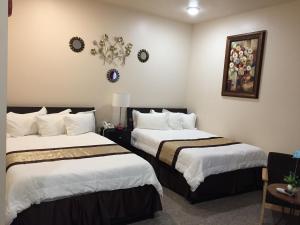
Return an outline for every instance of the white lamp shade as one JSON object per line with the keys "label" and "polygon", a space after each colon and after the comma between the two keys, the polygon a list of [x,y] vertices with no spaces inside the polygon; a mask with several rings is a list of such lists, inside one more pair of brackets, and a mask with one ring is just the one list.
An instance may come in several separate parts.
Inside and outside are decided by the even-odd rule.
{"label": "white lamp shade", "polygon": [[127,93],[114,93],[113,95],[112,106],[115,107],[129,107],[130,101],[130,95]]}

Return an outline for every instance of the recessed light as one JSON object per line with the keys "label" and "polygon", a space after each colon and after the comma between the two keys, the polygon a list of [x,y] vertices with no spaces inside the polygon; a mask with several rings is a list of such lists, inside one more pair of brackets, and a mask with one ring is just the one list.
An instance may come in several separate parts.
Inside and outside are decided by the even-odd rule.
{"label": "recessed light", "polygon": [[188,14],[192,16],[196,16],[198,13],[199,15],[200,9],[198,6],[190,6],[186,8],[188,9],[187,10]]}

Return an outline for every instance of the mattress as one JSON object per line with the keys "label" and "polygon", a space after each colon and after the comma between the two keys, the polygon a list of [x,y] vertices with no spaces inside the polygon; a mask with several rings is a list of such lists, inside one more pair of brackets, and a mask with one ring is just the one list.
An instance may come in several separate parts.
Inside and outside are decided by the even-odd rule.
{"label": "mattress", "polygon": [[[192,191],[195,191],[202,182],[204,182],[205,178],[212,175],[236,170],[257,167],[266,166],[267,160],[266,154],[258,147],[249,144],[239,143],[241,144],[203,148],[187,148],[180,152],[175,166],[176,170],[183,174]],[[135,128],[132,132],[131,144],[135,147],[155,157],[161,142],[167,140],[194,139],[216,137],[216,135],[208,133],[204,131],[198,130],[152,130]]]}
{"label": "mattress", "polygon": [[[122,154],[99,157],[87,158],[71,160],[66,160],[15,165],[7,170],[6,179],[6,224],[10,224],[18,213],[35,204],[46,201],[50,201],[77,195],[102,191],[132,188],[147,185],[153,185],[162,196],[162,188],[156,177],[153,169],[149,163],[135,154]],[[64,135],[48,137],[43,137],[35,135],[13,138],[7,138],[7,152],[38,149],[61,148],[76,146],[86,146],[114,144],[108,139],[94,133],[81,134],[83,135],[71,136]]]}

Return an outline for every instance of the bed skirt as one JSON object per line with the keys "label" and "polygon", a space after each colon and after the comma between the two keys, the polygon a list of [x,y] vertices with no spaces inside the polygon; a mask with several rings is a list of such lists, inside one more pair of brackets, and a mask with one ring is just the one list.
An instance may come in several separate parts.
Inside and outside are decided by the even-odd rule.
{"label": "bed skirt", "polygon": [[130,150],[147,160],[152,165],[159,180],[162,185],[170,189],[186,198],[191,204],[195,203],[218,198],[262,189],[263,184],[261,175],[262,167],[258,167],[246,169],[242,169],[223,173],[215,175],[208,176],[193,193],[190,189],[190,187],[181,173],[166,164],[159,161],[156,158],[149,154],[132,146]]}
{"label": "bed skirt", "polygon": [[95,193],[77,196],[49,202],[44,202],[40,204],[31,206],[31,207],[18,214],[18,217],[13,221],[12,225],[117,225],[126,224],[140,220],[153,217],[156,211],[162,210],[162,208],[159,194],[152,185],[145,185],[145,186],[127,189],[108,191],[103,191]]}

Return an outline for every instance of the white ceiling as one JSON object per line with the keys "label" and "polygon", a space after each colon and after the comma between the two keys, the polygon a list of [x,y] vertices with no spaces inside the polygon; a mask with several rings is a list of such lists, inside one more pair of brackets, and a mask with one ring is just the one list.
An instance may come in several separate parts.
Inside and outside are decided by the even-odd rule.
{"label": "white ceiling", "polygon": [[265,7],[287,2],[294,0],[199,0],[199,5],[202,10],[197,16],[193,17],[186,13],[186,8],[190,0],[100,0],[100,1],[126,8],[144,12],[153,14],[172,19],[179,21],[190,23],[197,23],[202,21],[209,20],[230,15]]}

